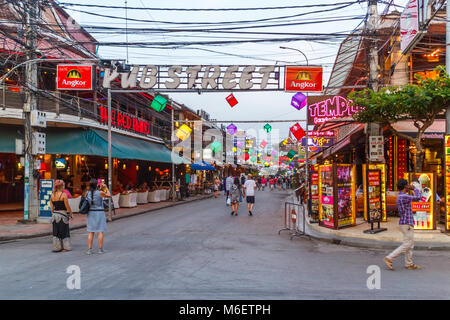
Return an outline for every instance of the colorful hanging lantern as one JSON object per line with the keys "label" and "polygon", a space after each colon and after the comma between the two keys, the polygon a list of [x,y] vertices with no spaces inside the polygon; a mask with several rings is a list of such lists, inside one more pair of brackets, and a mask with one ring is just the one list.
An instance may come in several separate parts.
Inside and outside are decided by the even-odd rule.
{"label": "colorful hanging lantern", "polygon": [[252,158],[251,156],[251,161],[254,162],[258,161],[257,160],[257,158],[253,156]]}
{"label": "colorful hanging lantern", "polygon": [[275,150],[274,151],[273,149],[272,154],[274,157],[277,155],[277,151]]}
{"label": "colorful hanging lantern", "polygon": [[271,132],[272,128],[270,124],[267,123],[264,127],[264,128],[267,133]]}
{"label": "colorful hanging lantern", "polygon": [[307,96],[299,92],[295,95],[293,97],[291,101],[291,105],[297,109],[299,110],[306,106],[307,102]]}
{"label": "colorful hanging lantern", "polygon": [[239,140],[237,142],[237,147],[242,147],[243,146],[243,142]]}
{"label": "colorful hanging lantern", "polygon": [[161,112],[166,107],[167,103],[167,99],[166,99],[160,95],[157,95],[153,100],[151,104],[151,107],[158,112]]}
{"label": "colorful hanging lantern", "polygon": [[214,152],[220,152],[222,150],[222,146],[218,141],[214,141],[210,146],[210,149]]}
{"label": "colorful hanging lantern", "polygon": [[264,140],[263,140],[260,145],[260,148],[263,149],[267,146],[267,142]]}
{"label": "colorful hanging lantern", "polygon": [[285,146],[287,145],[288,141],[289,140],[285,139],[282,141],[282,145]]}
{"label": "colorful hanging lantern", "polygon": [[187,139],[190,135],[192,131],[192,129],[188,126],[184,124],[176,131],[176,135],[179,139],[183,141]]}
{"label": "colorful hanging lantern", "polygon": [[291,159],[296,155],[296,152],[294,150],[290,150],[287,155],[288,158]]}
{"label": "colorful hanging lantern", "polygon": [[235,147],[233,147],[233,152],[236,153],[237,152],[237,148]]}
{"label": "colorful hanging lantern", "polygon": [[302,128],[299,123],[296,123],[295,125],[290,128],[290,130],[299,142],[306,134]]}
{"label": "colorful hanging lantern", "polygon": [[234,107],[237,103],[238,105],[238,102],[234,96],[235,95],[231,94],[230,95],[226,97],[226,101],[228,102],[231,107]]}
{"label": "colorful hanging lantern", "polygon": [[244,161],[250,160],[249,159],[249,154],[248,153],[244,153],[243,156]]}
{"label": "colorful hanging lantern", "polygon": [[237,127],[233,124],[229,124],[231,125],[227,126],[227,130],[230,135],[232,135],[236,133],[237,131]]}

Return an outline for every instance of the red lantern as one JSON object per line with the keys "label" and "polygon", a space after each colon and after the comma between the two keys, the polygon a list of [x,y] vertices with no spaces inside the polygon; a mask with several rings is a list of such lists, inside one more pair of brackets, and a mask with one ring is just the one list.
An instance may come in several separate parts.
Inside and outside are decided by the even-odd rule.
{"label": "red lantern", "polygon": [[290,130],[296,138],[296,139],[300,141],[306,134],[302,128],[299,123],[296,123],[295,125],[290,128]]}
{"label": "red lantern", "polygon": [[233,107],[237,104],[238,104],[238,102],[234,96],[235,95],[231,94],[230,95],[226,97],[226,99],[230,106]]}
{"label": "red lantern", "polygon": [[248,153],[244,153],[243,157],[244,161],[247,161],[249,158],[249,154]]}

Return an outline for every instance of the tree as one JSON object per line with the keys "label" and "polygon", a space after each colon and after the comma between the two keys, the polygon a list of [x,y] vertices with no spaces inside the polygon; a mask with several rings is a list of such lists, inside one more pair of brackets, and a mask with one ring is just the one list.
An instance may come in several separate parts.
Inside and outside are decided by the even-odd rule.
{"label": "tree", "polygon": [[[433,123],[437,115],[441,114],[450,104],[450,79],[443,66],[438,66],[435,70],[438,74],[432,79],[426,79],[420,76],[415,76],[419,83],[412,85],[410,84],[397,87],[392,86],[383,88],[376,92],[370,89],[366,89],[362,91],[349,93],[349,98],[352,99],[354,104],[363,108],[352,117],[358,122],[363,123],[378,123],[389,128],[394,134],[407,140],[414,144],[417,150],[415,168],[414,172],[421,172],[424,158],[424,149],[422,143],[422,138],[423,134]],[[393,126],[394,123],[405,120],[411,120],[417,129],[417,135],[415,138],[397,131]]]}

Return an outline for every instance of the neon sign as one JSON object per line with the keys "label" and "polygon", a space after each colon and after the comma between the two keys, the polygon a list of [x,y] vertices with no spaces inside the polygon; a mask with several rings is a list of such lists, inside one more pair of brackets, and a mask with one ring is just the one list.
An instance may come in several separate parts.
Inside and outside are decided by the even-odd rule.
{"label": "neon sign", "polygon": [[334,119],[349,117],[358,112],[363,107],[355,106],[353,105],[352,100],[348,100],[341,96],[335,96],[308,106],[308,125],[314,125],[321,124]]}
{"label": "neon sign", "polygon": [[334,137],[336,132],[328,130],[330,131],[312,131],[308,132],[308,136],[311,137]]}
{"label": "neon sign", "polygon": [[[141,120],[136,117],[131,116],[120,112],[119,111],[111,110],[111,124],[116,127],[142,134],[146,134],[146,135],[150,134],[150,125],[145,121]],[[108,123],[108,112],[107,108],[99,106],[100,116],[100,121],[103,125]]]}

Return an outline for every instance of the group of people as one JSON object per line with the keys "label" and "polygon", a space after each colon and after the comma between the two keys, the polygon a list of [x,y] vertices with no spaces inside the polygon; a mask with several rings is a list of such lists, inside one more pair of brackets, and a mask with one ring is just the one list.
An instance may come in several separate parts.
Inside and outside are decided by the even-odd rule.
{"label": "group of people", "polygon": [[[104,253],[103,246],[104,233],[106,230],[106,214],[104,204],[104,199],[110,198],[111,194],[103,180],[91,179],[89,182],[89,186],[83,185],[82,196],[89,204],[89,211],[87,215],[88,249],[87,254],[93,254],[92,247],[95,233],[98,233],[98,253]],[[63,180],[56,180],[54,184],[54,190],[50,199],[50,206],[52,213],[53,241],[53,252],[58,252],[71,251],[69,220],[73,218],[73,213],[68,202],[68,195],[64,192],[65,188],[65,184]]]}
{"label": "group of people", "polygon": [[226,196],[227,205],[231,205],[232,209],[231,215],[238,216],[239,204],[245,197],[248,207],[249,216],[253,216],[253,209],[255,202],[255,192],[257,188],[257,184],[250,173],[246,178],[243,174],[240,178],[238,177],[232,177],[231,175],[226,178],[224,184],[224,188]]}

